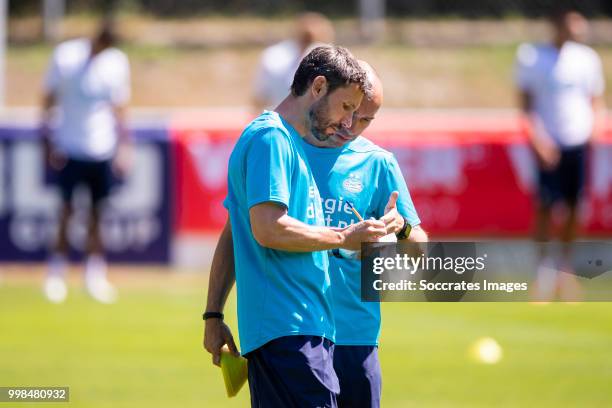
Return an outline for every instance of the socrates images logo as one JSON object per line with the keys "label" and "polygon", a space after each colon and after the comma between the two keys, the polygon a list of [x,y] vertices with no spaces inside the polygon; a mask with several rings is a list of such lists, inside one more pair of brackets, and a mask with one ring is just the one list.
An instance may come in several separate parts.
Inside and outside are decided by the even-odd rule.
{"label": "socrates images logo", "polygon": [[344,180],[342,184],[344,189],[349,192],[354,193],[360,193],[363,189],[363,184],[358,175],[353,174],[355,173],[350,173],[347,179]]}

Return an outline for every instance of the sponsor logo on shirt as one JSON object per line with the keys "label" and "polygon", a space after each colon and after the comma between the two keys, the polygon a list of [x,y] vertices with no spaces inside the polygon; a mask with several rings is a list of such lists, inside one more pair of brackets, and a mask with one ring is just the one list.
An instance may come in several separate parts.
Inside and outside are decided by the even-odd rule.
{"label": "sponsor logo on shirt", "polygon": [[355,173],[350,173],[347,179],[344,180],[342,184],[343,188],[347,191],[353,193],[360,193],[363,189],[363,184],[358,175],[353,174]]}
{"label": "sponsor logo on shirt", "polygon": [[320,203],[322,201],[318,192],[318,191],[314,185],[310,185],[308,192],[309,197],[309,201],[307,209],[307,215],[306,213],[308,219],[316,219],[323,223],[324,214]]}

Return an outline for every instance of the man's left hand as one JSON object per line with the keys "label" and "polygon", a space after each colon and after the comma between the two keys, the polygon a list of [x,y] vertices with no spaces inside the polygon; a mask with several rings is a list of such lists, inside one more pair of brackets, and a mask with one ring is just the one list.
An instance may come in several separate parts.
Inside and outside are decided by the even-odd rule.
{"label": "man's left hand", "polygon": [[399,213],[397,209],[397,200],[400,194],[396,191],[393,191],[390,196],[387,204],[384,211],[384,216],[379,219],[384,222],[387,230],[387,234],[395,233],[400,232],[404,225],[404,219]]}
{"label": "man's left hand", "polygon": [[132,146],[127,142],[120,142],[119,146],[118,146],[116,155],[112,163],[112,169],[114,173],[118,178],[123,179],[126,177],[130,170],[132,163]]}

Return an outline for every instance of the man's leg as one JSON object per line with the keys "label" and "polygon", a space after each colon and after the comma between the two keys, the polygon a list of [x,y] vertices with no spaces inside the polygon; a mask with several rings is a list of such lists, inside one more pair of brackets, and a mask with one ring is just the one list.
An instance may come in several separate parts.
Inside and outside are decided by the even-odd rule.
{"label": "man's leg", "polygon": [[579,203],[584,189],[587,160],[587,146],[580,146],[562,153],[561,169],[562,189],[562,197],[567,209],[567,213],[561,233],[561,240],[563,244],[563,254],[565,263],[571,263],[571,255],[572,245],[576,238],[578,227],[578,213]]}
{"label": "man's leg", "polygon": [[561,189],[559,173],[558,169],[549,170],[539,169],[538,176],[538,194],[535,212],[535,220],[534,239],[536,243],[538,252],[536,286],[534,300],[539,301],[550,301],[555,295],[558,273],[554,258],[549,252],[549,244],[551,237],[550,231],[553,205],[559,198]]}
{"label": "man's leg", "polygon": [[69,250],[68,237],[68,224],[72,214],[72,209],[69,202],[64,202],[60,211],[59,218],[58,234],[56,243],[48,261],[47,274],[44,286],[44,292],[48,300],[54,303],[61,303],[67,298],[67,287],[65,282],[68,266],[67,255]]}
{"label": "man's leg", "polygon": [[563,252],[564,260],[568,262],[571,258],[572,245],[576,238],[578,227],[578,208],[575,202],[567,205],[567,215],[564,221],[561,236],[561,240],[563,244]]}
{"label": "man's leg", "polygon": [[334,368],[338,377],[340,386],[340,394],[338,397],[338,408],[376,408],[380,407],[382,385],[380,364],[378,357],[378,347],[374,346],[340,346],[336,345],[334,352]]}
{"label": "man's leg", "polygon": [[577,207],[574,203],[567,206],[567,216],[564,223],[561,235],[562,247],[562,255],[560,267],[560,272],[566,272],[559,275],[558,284],[561,299],[567,301],[580,301],[582,298],[582,289],[580,284],[577,279],[572,263],[572,259],[573,243],[576,237],[578,226],[578,220]]}
{"label": "man's leg", "polygon": [[104,200],[108,197],[112,181],[110,178],[110,162],[102,162],[100,163],[92,163],[89,167],[88,182],[91,193],[92,203],[88,225],[88,239],[86,252],[85,273],[86,288],[93,298],[103,303],[114,303],[117,299],[117,292],[107,279],[107,264],[104,255],[104,250],[100,233],[100,227],[103,204]]}
{"label": "man's leg", "polygon": [[578,212],[580,199],[584,190],[586,166],[587,147],[581,146],[563,153],[562,160],[563,200],[566,205],[567,213],[561,230],[562,256],[560,270],[567,273],[561,274],[559,283],[562,299],[569,301],[579,301],[582,297],[582,291],[579,283],[575,275],[572,258],[573,244],[576,238],[579,226],[579,221]]}
{"label": "man's leg", "polygon": [[552,206],[541,202],[537,204],[535,212],[535,220],[534,239],[536,243],[541,243],[539,250],[540,260],[547,256],[546,245],[550,240],[550,227],[552,210]]}
{"label": "man's leg", "polygon": [[100,234],[100,229],[101,211],[99,203],[94,203],[92,207],[90,214],[88,226],[88,234],[87,253],[100,255],[104,252]]}
{"label": "man's leg", "polygon": [[248,377],[252,407],[278,408],[293,407],[337,407],[336,398],[339,391],[338,379],[334,371],[333,364],[334,344],[330,341],[319,336],[282,336],[245,355],[248,360]]}
{"label": "man's leg", "polygon": [[64,201],[61,208],[60,213],[59,221],[57,242],[56,243],[54,252],[58,254],[67,255],[69,251],[68,232],[68,225],[73,213],[71,203],[68,201]]}
{"label": "man's leg", "polygon": [[66,299],[67,293],[67,287],[65,281],[68,265],[69,242],[68,237],[68,225],[73,213],[71,203],[72,193],[77,182],[79,173],[73,161],[68,160],[64,168],[59,171],[58,176],[58,183],[62,198],[62,203],[59,214],[57,237],[48,261],[47,274],[44,285],[44,293],[48,300],[54,303],[61,303]]}

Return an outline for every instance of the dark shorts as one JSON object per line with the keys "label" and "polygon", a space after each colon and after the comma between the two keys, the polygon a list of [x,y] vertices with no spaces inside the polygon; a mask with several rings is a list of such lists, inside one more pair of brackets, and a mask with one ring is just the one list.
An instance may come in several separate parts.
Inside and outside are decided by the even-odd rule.
{"label": "dark shorts", "polygon": [[83,185],[87,187],[91,193],[92,203],[96,207],[99,203],[108,196],[115,181],[113,174],[110,160],[97,162],[72,159],[69,158],[64,168],[59,171],[58,177],[58,181],[64,203],[70,203],[75,188],[79,185]]}
{"label": "dark shorts", "polygon": [[254,350],[245,355],[248,360],[248,377],[252,407],[278,408],[301,407],[337,407],[336,399],[339,392],[338,379],[334,371],[333,364],[334,343],[322,337],[300,335],[277,338]]}
{"label": "dark shorts", "polygon": [[586,174],[586,170],[588,147],[583,145],[569,149],[562,150],[559,165],[551,171],[539,169],[538,179],[539,185],[539,199],[541,204],[545,206],[550,206],[557,202],[561,201],[572,206],[576,205],[584,188]]}
{"label": "dark shorts", "polygon": [[378,346],[344,346],[336,345],[334,352],[334,367],[340,383],[340,394],[337,399],[339,408],[347,408],[349,407],[362,408],[380,407],[381,393],[382,385],[380,364],[378,357]]}

